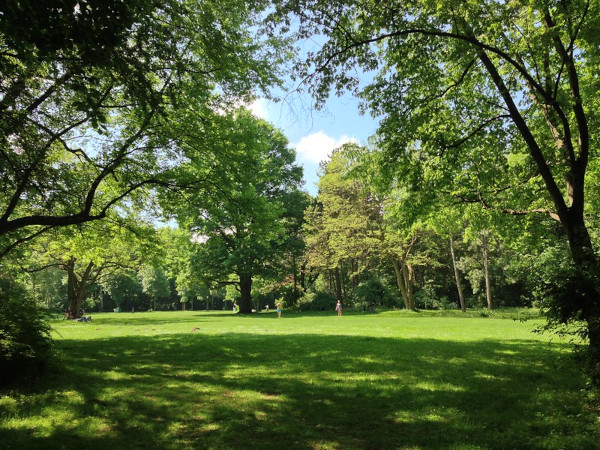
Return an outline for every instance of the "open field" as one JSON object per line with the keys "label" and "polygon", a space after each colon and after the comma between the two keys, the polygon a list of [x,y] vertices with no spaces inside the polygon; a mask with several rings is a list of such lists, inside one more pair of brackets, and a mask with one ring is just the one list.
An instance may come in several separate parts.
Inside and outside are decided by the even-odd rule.
{"label": "open field", "polygon": [[244,448],[524,448],[597,448],[600,437],[600,421],[583,388],[585,381],[571,356],[569,345],[530,332],[541,320],[518,321],[503,317],[462,317],[458,314],[391,312],[372,314],[347,314],[337,319],[334,311],[318,314],[285,312],[280,321],[273,312],[244,317],[227,312],[189,312],[94,314],[92,323],[53,322],[59,357],[46,378],[24,390],[0,393],[0,447],[17,449]]}

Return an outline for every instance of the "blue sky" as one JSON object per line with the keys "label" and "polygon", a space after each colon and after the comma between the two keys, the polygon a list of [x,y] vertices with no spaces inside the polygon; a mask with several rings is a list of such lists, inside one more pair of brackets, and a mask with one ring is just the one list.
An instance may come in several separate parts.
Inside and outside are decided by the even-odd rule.
{"label": "blue sky", "polygon": [[366,144],[367,139],[376,131],[377,122],[368,115],[361,116],[358,109],[359,101],[348,94],[342,97],[331,96],[322,111],[317,111],[312,108],[312,100],[308,94],[292,94],[287,95],[278,103],[263,99],[258,99],[251,104],[250,108],[256,116],[263,118],[282,130],[296,151],[298,164],[303,165],[305,183],[304,187],[312,196],[316,195],[318,178],[317,173],[320,161],[328,159],[331,151],[346,142],[354,141],[360,144]]}

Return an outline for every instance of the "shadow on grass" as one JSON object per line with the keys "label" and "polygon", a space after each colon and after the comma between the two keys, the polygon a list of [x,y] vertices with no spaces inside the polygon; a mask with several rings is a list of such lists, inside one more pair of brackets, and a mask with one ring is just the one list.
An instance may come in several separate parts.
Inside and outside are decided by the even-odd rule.
{"label": "shadow on grass", "polygon": [[[173,317],[168,314],[171,312],[160,312],[155,314],[146,312],[134,313],[102,313],[94,315],[93,313],[88,315],[92,317],[92,324],[98,325],[109,324],[113,326],[129,326],[164,325],[173,323]],[[231,318],[234,314],[231,312],[211,312],[206,313],[196,312],[182,313],[178,311],[177,319],[177,323],[192,323],[212,321],[216,318]],[[265,317],[264,314],[256,317]]]}
{"label": "shadow on grass", "polygon": [[45,431],[32,434],[30,428],[0,427],[0,441],[11,443],[14,448],[403,448],[593,448],[599,436],[594,417],[583,415],[583,399],[578,389],[584,381],[570,360],[557,359],[557,347],[534,341],[507,341],[449,342],[425,339],[396,339],[348,336],[226,334],[217,336],[176,334],[156,337],[121,337],[99,341],[61,341],[62,361],[60,372],[51,373],[28,399],[2,414],[2,419],[18,414],[24,421],[55,414]]}

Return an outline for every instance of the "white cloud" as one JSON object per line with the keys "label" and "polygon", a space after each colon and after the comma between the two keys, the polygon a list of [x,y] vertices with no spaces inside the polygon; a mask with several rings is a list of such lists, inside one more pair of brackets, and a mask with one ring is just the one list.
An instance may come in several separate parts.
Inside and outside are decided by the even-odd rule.
{"label": "white cloud", "polygon": [[209,236],[201,234],[195,233],[193,233],[191,238],[190,239],[191,242],[193,243],[202,244],[206,243],[209,239]]}
{"label": "white cloud", "polygon": [[318,163],[324,160],[328,160],[333,150],[349,142],[359,143],[356,138],[343,135],[337,138],[337,139],[326,134],[323,130],[318,131],[318,132],[302,137],[299,142],[294,145],[296,149],[299,159],[302,160],[313,163]]}
{"label": "white cloud", "polygon": [[267,120],[268,118],[268,111],[267,100],[263,98],[258,98],[248,105],[248,107],[253,114],[257,117]]}

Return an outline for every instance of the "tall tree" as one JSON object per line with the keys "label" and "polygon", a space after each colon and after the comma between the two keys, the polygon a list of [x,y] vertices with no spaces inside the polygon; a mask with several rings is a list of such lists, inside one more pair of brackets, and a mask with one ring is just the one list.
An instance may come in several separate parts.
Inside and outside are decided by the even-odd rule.
{"label": "tall tree", "polygon": [[460,270],[458,266],[457,247],[457,236],[462,232],[464,227],[463,223],[465,219],[464,214],[464,208],[461,208],[456,205],[444,205],[444,206],[432,212],[428,218],[427,223],[437,234],[444,238],[449,242],[452,270],[459,299],[459,303],[462,311],[466,312],[466,305]]}
{"label": "tall tree", "polygon": [[[176,214],[181,226],[192,231],[197,244],[196,267],[208,284],[232,284],[238,288],[241,296],[240,313],[250,313],[252,309],[251,297],[253,277],[276,270],[275,266],[286,244],[291,242],[286,235],[286,223],[291,219],[285,205],[289,206],[289,196],[299,189],[303,172],[295,163],[295,152],[290,148],[283,134],[264,121],[256,118],[248,111],[242,108],[230,113],[224,113],[212,123],[211,137],[200,141],[196,140],[192,129],[187,136],[186,150],[189,161],[181,166],[179,177],[188,180],[200,180],[214,188],[198,190],[189,189],[184,197],[170,198],[168,208]],[[206,154],[207,147],[215,156],[210,159]]]}
{"label": "tall tree", "polygon": [[138,272],[138,276],[140,279],[142,287],[142,291],[150,297],[151,303],[149,306],[152,310],[156,311],[157,308],[156,303],[157,299],[166,298],[170,295],[170,284],[163,268],[157,265],[156,266],[144,264]]}
{"label": "tall tree", "polygon": [[[404,205],[401,199],[389,194],[377,193],[373,186],[374,180],[364,174],[368,173],[369,157],[360,161],[367,149],[355,144],[347,144],[333,152],[330,162],[323,165],[319,185],[319,192],[316,205],[308,212],[306,225],[308,256],[309,263],[315,268],[329,271],[334,285],[333,291],[341,300],[344,292],[356,288],[364,271],[382,261],[393,267],[397,286],[407,309],[414,309],[415,261],[413,250],[417,239],[412,227],[401,219]],[[349,289],[343,289],[347,283]]]}
{"label": "tall tree", "polygon": [[431,2],[423,0],[362,2],[311,0],[282,1],[274,16],[275,21],[292,13],[300,16],[299,34],[305,38],[319,32],[326,43],[301,66],[300,76],[309,81],[310,89],[321,102],[332,89],[359,91],[355,67],[376,71],[372,83],[360,93],[372,113],[382,117],[379,143],[390,169],[408,186],[436,193],[443,192],[511,214],[543,213],[560,223],[568,241],[574,273],[570,286],[577,285],[576,294],[558,299],[559,320],[568,321],[577,318],[585,321],[594,383],[600,384],[600,290],[598,280],[598,262],[584,213],[586,200],[585,180],[592,149],[598,146],[597,84],[600,36],[597,30],[600,20],[600,6],[590,0],[517,2],[460,2],[453,0]]}

